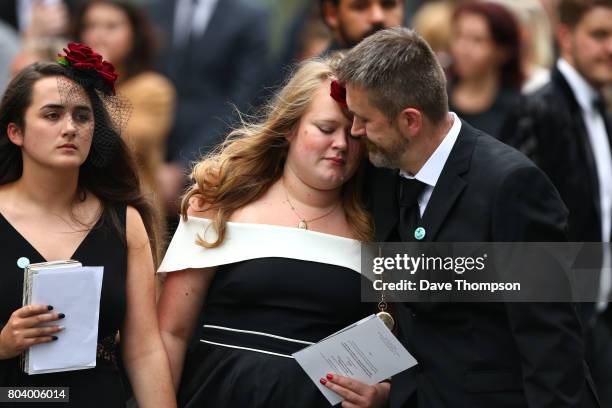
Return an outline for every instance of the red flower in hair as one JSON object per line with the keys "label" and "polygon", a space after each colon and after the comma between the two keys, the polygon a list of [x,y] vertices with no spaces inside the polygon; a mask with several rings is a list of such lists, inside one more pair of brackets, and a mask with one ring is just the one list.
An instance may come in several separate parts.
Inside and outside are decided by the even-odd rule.
{"label": "red flower in hair", "polygon": [[115,71],[113,66],[110,62],[104,61],[103,61],[102,65],[97,71],[110,86],[114,88],[114,84],[118,76]]}
{"label": "red flower in hair", "polygon": [[346,89],[338,80],[333,80],[330,87],[331,89],[330,95],[334,100],[340,104],[342,108],[347,108],[346,95]]}
{"label": "red flower in hair", "polygon": [[72,42],[68,44],[68,48],[62,50],[67,54],[65,55],[58,54],[57,60],[60,64],[74,68],[91,71],[95,71],[103,81],[112,91],[114,94],[114,85],[118,76],[115,71],[114,67],[109,61],[103,61],[102,56],[94,51],[88,45]]}
{"label": "red flower in hair", "polygon": [[66,54],[65,58],[72,67],[86,69],[97,69],[101,67],[103,61],[102,56],[96,53],[89,47],[86,45],[72,42],[68,44],[68,49],[63,49]]}

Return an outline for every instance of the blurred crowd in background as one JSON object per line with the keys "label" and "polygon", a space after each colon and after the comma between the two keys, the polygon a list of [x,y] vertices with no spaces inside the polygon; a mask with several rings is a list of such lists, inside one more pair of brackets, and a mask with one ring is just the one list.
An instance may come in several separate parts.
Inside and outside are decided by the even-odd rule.
{"label": "blurred crowd in background", "polygon": [[499,133],[503,118],[522,92],[531,92],[546,82],[555,54],[553,36],[555,0],[498,0],[480,5],[473,1],[364,0],[104,0],[6,0],[0,11],[0,91],[21,68],[39,60],[53,60],[70,39],[88,44],[116,66],[120,74],[118,92],[129,100],[134,109],[124,135],[137,156],[143,182],[160,212],[169,216],[170,225],[160,225],[160,231],[170,229],[191,163],[214,148],[241,114],[255,114],[299,61],[352,46],[379,29],[402,25],[414,28],[426,38],[448,71],[450,104],[453,110],[473,125],[495,136]]}

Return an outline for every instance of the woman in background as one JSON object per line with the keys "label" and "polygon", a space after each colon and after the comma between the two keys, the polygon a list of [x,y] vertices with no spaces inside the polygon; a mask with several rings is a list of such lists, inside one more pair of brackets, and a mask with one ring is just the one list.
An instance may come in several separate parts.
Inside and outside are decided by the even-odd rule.
{"label": "woman in background", "polygon": [[475,127],[497,138],[501,127],[508,112],[519,100],[524,76],[522,71],[519,26],[513,14],[500,4],[488,2],[469,2],[458,6],[454,14],[452,23],[451,50],[452,63],[449,74],[449,107],[462,118]]}
{"label": "woman in background", "polygon": [[550,67],[552,66],[554,55],[554,41],[551,21],[543,5],[541,0],[493,0],[503,5],[513,12],[517,18],[520,26],[521,36],[523,71],[525,75],[525,80],[522,87],[523,94],[528,94],[537,90],[550,81]]}
{"label": "woman in background", "polygon": [[[165,158],[166,142],[174,116],[175,90],[169,80],[152,69],[155,47],[151,25],[143,8],[127,0],[94,0],[87,3],[77,12],[74,37],[95,49],[115,66],[119,74],[117,92],[130,101],[133,110],[123,136],[135,155],[143,185],[144,195],[151,195],[160,219],[164,218],[164,197],[159,193],[162,189],[157,176]],[[159,225],[158,233],[164,232],[164,225]]]}

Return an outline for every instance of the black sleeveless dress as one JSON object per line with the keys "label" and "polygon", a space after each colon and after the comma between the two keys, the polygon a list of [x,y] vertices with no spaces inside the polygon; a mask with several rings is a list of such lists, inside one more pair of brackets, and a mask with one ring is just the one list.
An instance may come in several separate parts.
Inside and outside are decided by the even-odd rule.
{"label": "black sleeveless dress", "polygon": [[[40,402],[15,404],[21,407],[40,407],[44,406],[71,407],[125,407],[126,391],[119,366],[120,362],[115,337],[123,322],[126,308],[126,287],[127,249],[125,244],[110,228],[99,221],[84,239],[71,258],[79,261],[85,266],[104,266],[99,319],[97,360],[95,368],[47,374],[29,375],[21,371],[19,358],[0,360],[0,387],[69,387],[70,403],[54,403]],[[32,264],[46,261],[29,242],[0,214],[0,327],[5,324],[13,312],[22,306],[23,270],[17,266],[17,258],[26,257]],[[125,228],[126,206],[118,208],[119,218]],[[61,342],[61,331],[58,335]]]}
{"label": "black sleeveless dress", "polygon": [[195,244],[196,236],[206,230],[209,220],[191,217],[187,222],[181,221],[159,270],[165,272],[201,267],[218,266],[207,294],[199,325],[186,356],[178,398],[180,407],[309,407],[330,407],[329,403],[290,354],[316,342],[374,312],[374,305],[361,302],[360,247],[358,241],[321,233],[271,225],[228,223],[226,239],[219,248],[205,249]]}

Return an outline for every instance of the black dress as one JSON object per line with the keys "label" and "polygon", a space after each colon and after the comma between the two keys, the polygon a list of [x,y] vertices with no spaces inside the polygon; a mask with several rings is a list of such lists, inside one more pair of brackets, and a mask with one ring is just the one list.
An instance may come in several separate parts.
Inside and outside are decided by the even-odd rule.
{"label": "black dress", "polygon": [[[0,360],[0,386],[9,387],[69,387],[70,403],[18,403],[19,407],[40,407],[44,406],[73,407],[125,407],[126,394],[119,365],[115,336],[123,323],[126,306],[126,289],[125,285],[127,262],[127,252],[126,245],[110,228],[99,221],[84,239],[71,258],[79,261],[85,266],[104,266],[99,319],[97,360],[96,368],[46,374],[28,375],[21,370],[19,358]],[[17,258],[26,257],[32,264],[46,261],[29,242],[0,214],[0,327],[5,324],[13,312],[22,306],[23,270],[17,266]],[[117,210],[123,226],[125,226],[126,206]],[[62,342],[60,333],[58,342]]]}
{"label": "black dress", "polygon": [[329,403],[290,354],[314,343],[372,313],[375,306],[360,301],[360,247],[358,241],[320,233],[270,225],[229,223],[226,240],[219,248],[208,250],[194,244],[196,235],[204,231],[209,221],[192,217],[186,222],[180,223],[159,272],[167,272],[193,267],[218,266],[207,294],[201,321],[187,354],[178,395],[179,407],[330,407]]}
{"label": "black dress", "polygon": [[519,103],[521,95],[520,89],[516,89],[502,86],[498,91],[495,97],[493,104],[485,110],[480,112],[464,112],[452,104],[452,87],[449,91],[450,110],[456,113],[462,119],[474,127],[498,139],[504,122],[509,113]]}

